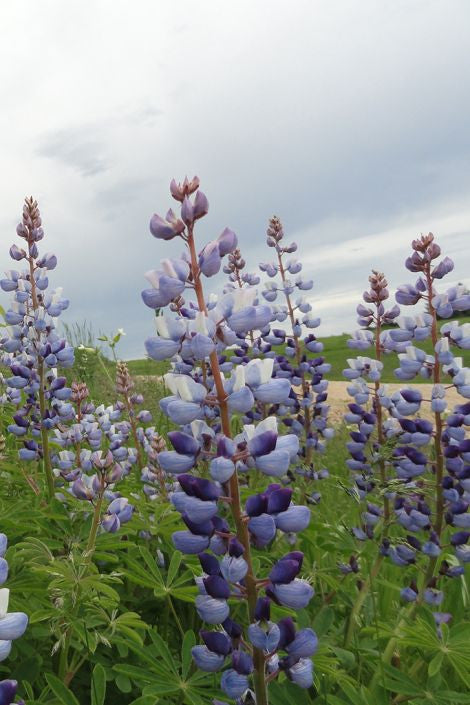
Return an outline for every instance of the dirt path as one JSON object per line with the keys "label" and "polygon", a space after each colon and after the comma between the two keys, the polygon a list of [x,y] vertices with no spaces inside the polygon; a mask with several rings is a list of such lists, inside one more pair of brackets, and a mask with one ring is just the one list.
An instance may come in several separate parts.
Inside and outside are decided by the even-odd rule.
{"label": "dirt path", "polygon": [[[354,401],[348,394],[347,390],[348,382],[338,381],[330,381],[328,387],[328,400],[331,410],[330,412],[332,420],[335,424],[341,422],[343,414],[346,408],[347,404]],[[447,389],[446,397],[448,404],[448,409],[452,410],[455,405],[464,403],[468,401],[458,394],[456,388]],[[428,383],[409,385],[414,389],[418,389],[422,394],[424,400],[430,400],[432,385]],[[424,401],[421,407],[421,412],[422,416],[431,418],[430,401]],[[391,392],[407,387],[406,383],[391,383],[384,386]]]}

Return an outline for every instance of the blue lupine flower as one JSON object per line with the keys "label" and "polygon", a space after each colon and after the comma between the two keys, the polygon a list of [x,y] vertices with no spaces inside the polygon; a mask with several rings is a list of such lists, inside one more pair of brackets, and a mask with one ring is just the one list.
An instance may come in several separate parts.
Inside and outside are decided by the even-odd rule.
{"label": "blue lupine flower", "polygon": [[290,642],[286,649],[289,655],[293,658],[304,658],[311,657],[316,652],[318,645],[318,639],[314,631],[309,628],[300,630],[296,634],[294,640]]}
{"label": "blue lupine flower", "polygon": [[257,540],[260,546],[266,545],[272,541],[276,533],[276,527],[274,519],[268,514],[261,514],[261,515],[251,518],[248,523],[248,528],[250,532]]}
{"label": "blue lupine flower", "polygon": [[249,687],[249,682],[247,676],[242,674],[237,673],[234,669],[230,669],[222,673],[221,684],[222,690],[231,698],[240,698]]}
{"label": "blue lupine flower", "polygon": [[175,548],[183,553],[192,554],[198,554],[205,550],[209,547],[209,537],[202,535],[195,535],[189,531],[183,531],[174,532],[172,535],[172,540]]}
{"label": "blue lupine flower", "polygon": [[208,672],[216,672],[222,667],[226,656],[212,652],[204,645],[197,645],[192,648],[191,653],[197,667],[202,670]]}
{"label": "blue lupine flower", "polygon": [[231,478],[235,471],[235,465],[230,458],[221,457],[217,457],[212,460],[210,464],[210,472],[211,476],[214,480],[219,482],[223,484]]}
{"label": "blue lupine flower", "polygon": [[302,609],[306,607],[314,595],[314,589],[307,581],[297,578],[289,583],[277,583],[273,585],[273,593],[280,604],[293,609]]}
{"label": "blue lupine flower", "polygon": [[281,530],[287,533],[292,532],[297,533],[305,529],[309,525],[311,516],[309,507],[298,505],[300,506],[291,506],[285,511],[281,512],[275,516],[276,527]]}
{"label": "blue lupine flower", "polygon": [[207,595],[198,595],[196,598],[196,608],[201,619],[209,624],[220,624],[226,620],[230,612],[229,607],[226,601],[227,600],[214,598]]}
{"label": "blue lupine flower", "polygon": [[[27,615],[21,612],[15,612],[11,613],[0,615],[0,640],[12,641],[20,637],[24,634],[28,623],[28,619]],[[1,589],[5,591],[5,588]]]}
{"label": "blue lupine flower", "polygon": [[0,705],[12,705],[13,701],[16,696],[18,684],[16,680],[7,679],[0,681]]}
{"label": "blue lupine flower", "polygon": [[298,662],[289,668],[288,673],[291,680],[302,688],[308,688],[312,686],[313,682],[313,662],[309,659],[301,658]]}
{"label": "blue lupine flower", "polygon": [[248,637],[253,646],[267,653],[272,653],[277,648],[280,637],[280,631],[277,624],[268,621],[264,623],[259,622],[251,624],[248,628]]}

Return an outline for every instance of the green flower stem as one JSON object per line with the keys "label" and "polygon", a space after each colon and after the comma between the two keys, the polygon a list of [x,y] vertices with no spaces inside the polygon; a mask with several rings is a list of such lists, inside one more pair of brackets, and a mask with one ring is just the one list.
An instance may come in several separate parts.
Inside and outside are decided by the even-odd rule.
{"label": "green flower stem", "polygon": [[367,596],[373,580],[378,574],[381,566],[384,559],[383,556],[379,555],[371,568],[369,575],[365,578],[359,591],[348,618],[347,627],[344,642],[344,647],[347,648],[350,646],[354,633],[357,619]]}
{"label": "green flower stem", "polygon": [[[88,571],[96,545],[97,534],[100,523],[104,492],[103,478],[100,493],[94,506],[93,518],[85,552],[84,566],[84,571],[80,578],[84,578]],[[79,667],[75,666],[74,668],[69,667],[69,654],[71,643],[71,630],[69,625],[66,631],[64,640],[64,644],[60,654],[59,665],[59,676],[68,687]],[[76,618],[78,614],[80,603],[81,587],[78,582],[75,603],[72,612],[72,620]]]}

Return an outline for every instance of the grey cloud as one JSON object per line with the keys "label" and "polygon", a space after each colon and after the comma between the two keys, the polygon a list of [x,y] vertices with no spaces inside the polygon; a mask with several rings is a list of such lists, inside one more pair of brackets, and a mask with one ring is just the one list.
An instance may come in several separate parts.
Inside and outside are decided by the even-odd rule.
{"label": "grey cloud", "polygon": [[[144,271],[181,252],[181,242],[161,243],[150,236],[147,223],[153,211],[163,214],[174,204],[167,191],[170,179],[198,173],[211,205],[209,215],[197,227],[199,247],[229,225],[236,231],[250,271],[271,256],[264,243],[268,218],[276,212],[284,223],[287,238],[298,242],[306,273],[316,281],[311,300],[322,309],[322,332],[354,326],[354,303],[346,301],[351,291],[360,296],[371,267],[386,269],[393,287],[410,278],[403,266],[409,241],[422,229],[433,230],[439,242],[441,226],[446,229],[442,251],[456,258],[456,279],[470,272],[468,238],[470,211],[466,201],[470,185],[470,108],[468,46],[470,35],[470,8],[467,0],[438,1],[332,0],[326,4],[302,0],[293,3],[241,0],[229,9],[224,3],[180,1],[177,15],[173,7],[146,0],[114,14],[112,32],[87,31],[90,17],[86,3],[74,3],[87,51],[85,56],[58,31],[68,20],[68,10],[43,9],[30,2],[35,30],[57,55],[36,51],[38,71],[34,88],[45,106],[56,97],[58,83],[71,70],[74,78],[63,83],[64,94],[54,113],[38,110],[40,121],[25,118],[16,94],[21,78],[23,44],[5,41],[0,52],[13,72],[4,92],[7,149],[2,151],[9,195],[0,194],[2,214],[17,209],[13,198],[25,188],[43,196],[48,205],[43,217],[69,238],[50,242],[60,259],[55,281],[64,283],[72,301],[67,320],[91,318],[96,330],[125,327],[121,354],[142,355],[144,338],[152,333],[152,312],[140,302]],[[406,228],[406,240],[394,251],[383,252],[397,227]],[[98,3],[94,9],[94,27],[109,26],[106,7]],[[443,225],[445,215],[454,211],[463,215],[455,224]],[[216,289],[222,278],[207,280],[208,291]],[[76,271],[85,253],[85,272]],[[328,309],[328,297],[335,297],[335,308]],[[49,203],[61,204],[51,213]],[[24,31],[18,15],[18,32]]]}
{"label": "grey cloud", "polygon": [[72,168],[85,177],[90,177],[107,171],[110,167],[110,161],[106,155],[102,142],[92,135],[92,129],[84,127],[82,128],[74,128],[57,131],[43,137],[36,151],[39,156],[58,161]]}

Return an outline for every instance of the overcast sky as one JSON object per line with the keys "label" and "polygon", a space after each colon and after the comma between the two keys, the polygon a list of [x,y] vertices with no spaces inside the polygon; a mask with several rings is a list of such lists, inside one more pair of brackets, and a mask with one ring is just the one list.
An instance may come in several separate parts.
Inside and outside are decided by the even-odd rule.
{"label": "overcast sky", "polygon": [[0,157],[1,161],[0,220],[3,270],[12,266],[8,254],[25,195],[33,194],[39,201],[46,233],[42,248],[56,253],[60,262],[51,280],[71,299],[67,322],[89,320],[97,333],[124,328],[127,334],[119,353],[124,357],[142,357],[144,339],[153,333],[152,313],[140,300],[144,272],[180,249],[151,238],[147,224],[154,210],[163,214],[171,204],[168,181],[198,174],[211,209],[197,233],[201,246],[228,225],[236,231],[251,270],[270,255],[264,236],[269,216],[278,214],[289,238],[297,240],[305,273],[313,277],[312,304],[323,320],[320,335],[354,329],[354,310],[372,267],[385,271],[393,287],[411,279],[403,266],[412,237],[430,230],[457,264],[448,282],[470,281],[470,2],[466,0],[238,0],[168,0],[17,0],[0,4]]}

